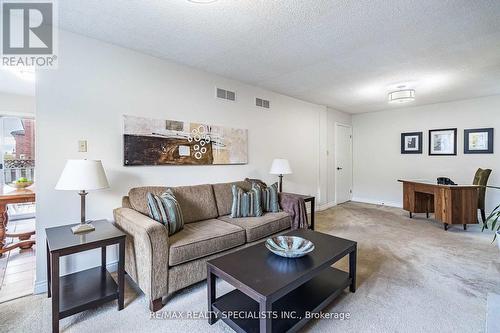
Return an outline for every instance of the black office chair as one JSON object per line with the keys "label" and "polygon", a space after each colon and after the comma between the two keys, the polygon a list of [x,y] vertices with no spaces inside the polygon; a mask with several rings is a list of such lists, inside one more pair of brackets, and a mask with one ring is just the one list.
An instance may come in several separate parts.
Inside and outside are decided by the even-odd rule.
{"label": "black office chair", "polygon": [[479,168],[476,172],[473,182],[473,185],[478,185],[482,187],[479,190],[478,204],[478,208],[480,211],[483,224],[487,223],[486,222],[485,203],[486,187],[488,183],[488,180],[492,171],[491,169],[483,169]]}

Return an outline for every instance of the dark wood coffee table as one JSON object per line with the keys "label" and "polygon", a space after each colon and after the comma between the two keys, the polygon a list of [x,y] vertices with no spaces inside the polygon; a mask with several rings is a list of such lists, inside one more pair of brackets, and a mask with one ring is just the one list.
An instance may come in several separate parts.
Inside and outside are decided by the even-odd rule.
{"label": "dark wood coffee table", "polygon": [[[309,230],[296,230],[286,234],[306,238],[314,243],[316,249],[305,257],[293,259],[282,258],[272,253],[261,243],[220,257],[207,262],[209,324],[215,323],[219,318],[237,332],[287,332],[298,331],[309,319],[305,313],[319,312],[348,287],[354,293],[356,288],[356,265],[357,243],[352,241]],[[217,298],[215,286],[216,276],[233,285],[237,289]],[[332,267],[331,265],[349,254],[349,273]]]}

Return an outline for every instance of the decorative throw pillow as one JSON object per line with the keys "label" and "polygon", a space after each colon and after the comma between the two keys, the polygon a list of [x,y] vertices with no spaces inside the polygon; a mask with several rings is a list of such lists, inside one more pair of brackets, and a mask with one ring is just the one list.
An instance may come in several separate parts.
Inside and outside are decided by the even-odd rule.
{"label": "decorative throw pillow", "polygon": [[263,215],[261,197],[261,192],[260,188],[254,187],[250,191],[246,192],[242,189],[236,185],[232,185],[232,194],[233,196],[232,201],[231,216],[232,218],[245,217],[257,217]]}
{"label": "decorative throw pillow", "polygon": [[166,226],[168,230],[168,234],[171,235],[183,229],[184,224],[182,212],[178,202],[170,189],[168,189],[160,195],[156,195],[152,193],[147,193],[147,199],[150,217]]}
{"label": "decorative throw pillow", "polygon": [[258,179],[245,178],[245,180],[244,181],[249,183],[253,186],[254,185],[258,185],[263,189],[267,187],[266,182],[265,184],[262,180]]}
{"label": "decorative throw pillow", "polygon": [[278,184],[277,182],[267,187],[263,188],[259,185],[254,183],[252,188],[260,188],[261,192],[262,202],[262,207],[265,212],[280,212],[279,202],[278,189]]}

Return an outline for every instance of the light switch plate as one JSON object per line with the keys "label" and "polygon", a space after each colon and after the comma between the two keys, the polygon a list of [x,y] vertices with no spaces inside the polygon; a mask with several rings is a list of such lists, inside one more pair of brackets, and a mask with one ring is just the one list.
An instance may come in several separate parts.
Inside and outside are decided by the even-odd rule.
{"label": "light switch plate", "polygon": [[77,151],[82,152],[87,152],[87,141],[85,140],[79,140],[78,145],[79,143],[79,150]]}

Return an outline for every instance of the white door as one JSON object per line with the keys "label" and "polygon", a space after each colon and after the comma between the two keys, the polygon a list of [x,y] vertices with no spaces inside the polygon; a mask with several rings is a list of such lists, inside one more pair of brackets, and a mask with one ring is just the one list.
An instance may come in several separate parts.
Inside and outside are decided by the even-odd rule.
{"label": "white door", "polygon": [[336,203],[339,204],[351,200],[352,196],[352,127],[340,124],[336,124],[335,158],[336,165],[335,168],[335,185]]}

